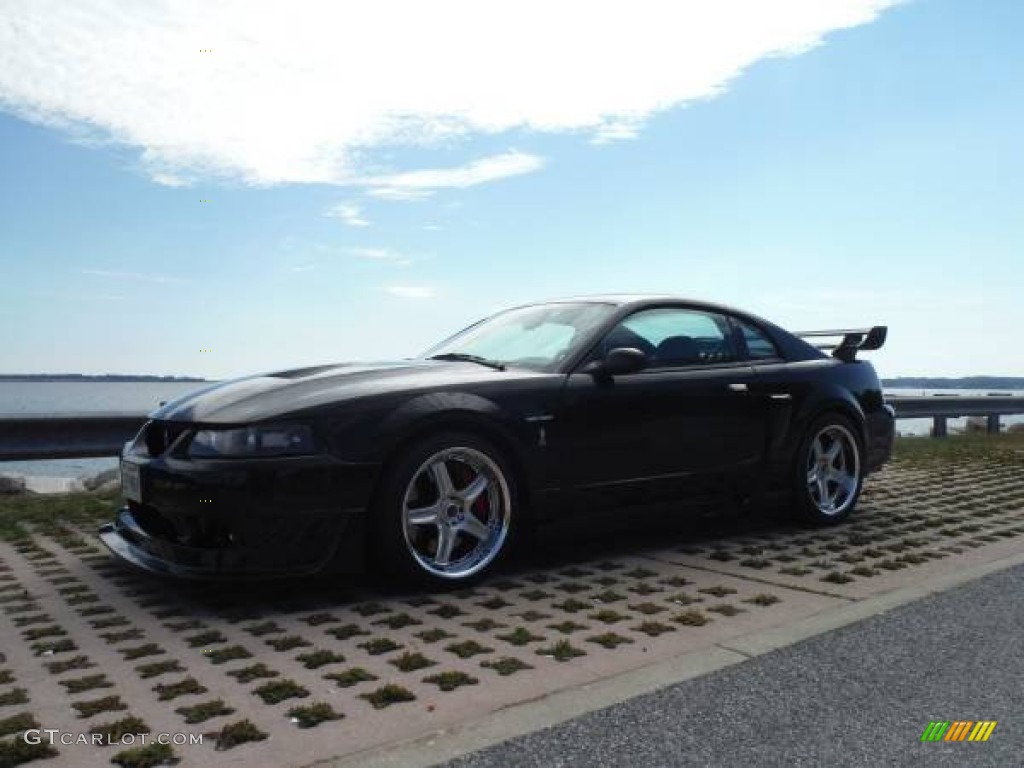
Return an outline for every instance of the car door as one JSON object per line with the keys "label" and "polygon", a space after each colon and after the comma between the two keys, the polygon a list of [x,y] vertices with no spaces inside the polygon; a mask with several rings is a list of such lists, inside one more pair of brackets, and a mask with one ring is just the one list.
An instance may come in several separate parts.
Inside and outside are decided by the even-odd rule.
{"label": "car door", "polygon": [[[642,505],[677,499],[682,495],[714,493],[728,477],[745,475],[760,464],[767,440],[766,402],[752,388],[755,376],[752,366],[738,359],[733,330],[726,316],[686,307],[662,307],[637,311],[617,325],[567,380],[550,434],[560,459],[567,506],[589,508],[628,504]],[[612,377],[584,372],[587,362],[601,358],[613,347],[636,347],[647,355],[647,366],[636,372]]]}

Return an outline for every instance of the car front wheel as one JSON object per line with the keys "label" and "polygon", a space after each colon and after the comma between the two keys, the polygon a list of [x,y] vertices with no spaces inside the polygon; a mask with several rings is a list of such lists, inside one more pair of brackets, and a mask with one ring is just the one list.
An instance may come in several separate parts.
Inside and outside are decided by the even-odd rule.
{"label": "car front wheel", "polygon": [[798,451],[795,469],[794,492],[797,508],[803,518],[818,524],[834,524],[849,516],[857,502],[863,485],[863,469],[861,445],[852,423],[844,417],[834,414],[828,414],[816,420],[809,430]]}
{"label": "car front wheel", "polygon": [[465,584],[478,579],[492,569],[509,547],[514,527],[517,496],[513,475],[501,452],[487,440],[469,433],[445,433],[430,437],[407,449],[391,467],[384,479],[378,507],[378,544],[384,567],[396,575],[435,585]]}

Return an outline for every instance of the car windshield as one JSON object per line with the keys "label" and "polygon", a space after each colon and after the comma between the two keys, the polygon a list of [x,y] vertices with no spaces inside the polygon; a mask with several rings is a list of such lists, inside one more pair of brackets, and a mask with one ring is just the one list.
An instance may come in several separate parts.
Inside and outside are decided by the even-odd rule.
{"label": "car windshield", "polygon": [[476,359],[482,363],[529,368],[544,371],[553,370],[591,337],[593,333],[614,310],[613,304],[589,303],[554,303],[523,307],[506,311],[477,323],[426,351],[421,357],[447,359]]}

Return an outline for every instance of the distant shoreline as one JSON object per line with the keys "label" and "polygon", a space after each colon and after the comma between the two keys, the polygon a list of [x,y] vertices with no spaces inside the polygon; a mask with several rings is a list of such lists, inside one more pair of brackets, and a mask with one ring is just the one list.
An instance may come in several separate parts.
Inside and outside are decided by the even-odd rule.
{"label": "distant shoreline", "polygon": [[901,377],[881,380],[884,388],[941,389],[1024,389],[1024,377],[976,376],[955,378],[939,377]]}
{"label": "distant shoreline", "polygon": [[194,382],[198,383],[207,382],[204,378],[184,376],[168,376],[117,374],[90,375],[80,374],[0,374],[0,383],[7,382],[104,382],[127,383],[138,382],[175,383],[179,382],[190,383]]}

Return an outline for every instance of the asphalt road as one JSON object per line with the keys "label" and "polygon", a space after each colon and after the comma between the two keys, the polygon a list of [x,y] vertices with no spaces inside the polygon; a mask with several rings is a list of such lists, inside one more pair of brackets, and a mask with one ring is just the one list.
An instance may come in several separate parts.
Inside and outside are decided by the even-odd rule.
{"label": "asphalt road", "polygon": [[[1017,567],[720,671],[492,747],[446,764],[454,768],[591,766],[1024,766],[1024,567]],[[986,743],[922,743],[919,739],[930,720],[998,720],[998,724]]]}

